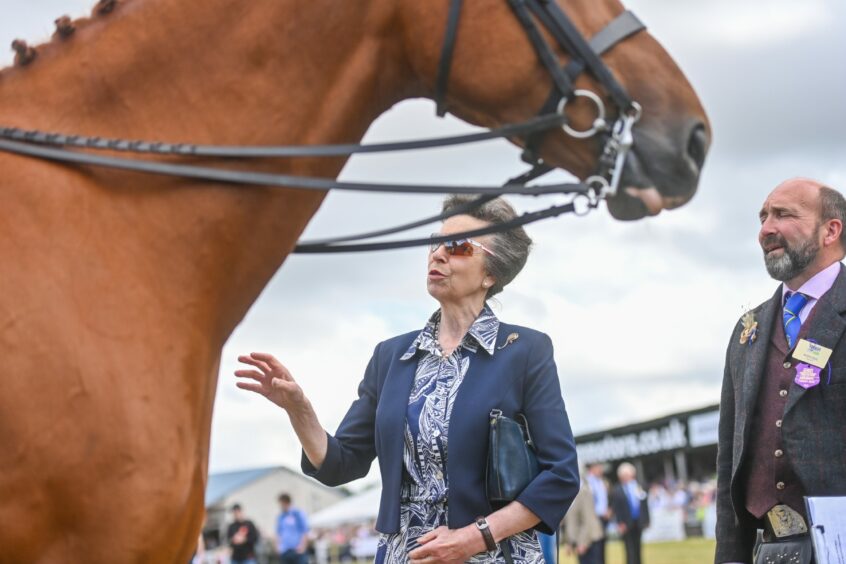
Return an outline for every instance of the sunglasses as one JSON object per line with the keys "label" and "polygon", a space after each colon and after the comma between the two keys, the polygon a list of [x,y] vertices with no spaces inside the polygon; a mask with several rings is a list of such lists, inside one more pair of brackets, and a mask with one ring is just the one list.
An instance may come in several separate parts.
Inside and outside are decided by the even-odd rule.
{"label": "sunglasses", "polygon": [[[492,256],[496,256],[492,251],[476,240],[467,238],[443,242],[434,242],[430,243],[430,252],[435,252],[442,244],[446,252],[451,256],[456,256],[469,257],[474,255],[476,247]],[[443,236],[436,233],[431,235],[432,238]]]}

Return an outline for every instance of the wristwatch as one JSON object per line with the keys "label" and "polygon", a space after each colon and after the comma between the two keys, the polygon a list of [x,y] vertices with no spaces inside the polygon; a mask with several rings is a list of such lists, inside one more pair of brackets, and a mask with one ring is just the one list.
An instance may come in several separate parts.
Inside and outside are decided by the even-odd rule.
{"label": "wristwatch", "polygon": [[486,547],[487,551],[493,551],[497,549],[497,545],[490,530],[489,525],[484,516],[478,516],[475,520],[475,525],[482,534]]}

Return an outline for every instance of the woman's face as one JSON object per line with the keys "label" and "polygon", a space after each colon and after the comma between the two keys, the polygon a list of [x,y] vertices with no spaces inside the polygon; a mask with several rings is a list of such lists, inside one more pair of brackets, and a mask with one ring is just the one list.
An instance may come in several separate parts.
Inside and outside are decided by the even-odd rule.
{"label": "woman's face", "polygon": [[[482,303],[488,290],[495,280],[487,273],[485,266],[486,251],[477,246],[472,246],[472,256],[451,255],[443,244],[434,251],[430,251],[428,257],[427,290],[442,305],[447,304],[476,306]],[[438,234],[447,235],[472,230],[488,226],[487,222],[465,215],[458,215],[445,220]],[[472,239],[494,252],[491,246],[491,236],[479,236]]]}

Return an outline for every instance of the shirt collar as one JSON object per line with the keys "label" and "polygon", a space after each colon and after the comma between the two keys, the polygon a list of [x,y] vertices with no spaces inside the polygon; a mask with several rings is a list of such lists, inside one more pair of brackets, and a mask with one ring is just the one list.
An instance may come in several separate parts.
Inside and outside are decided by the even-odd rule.
{"label": "shirt collar", "polygon": [[[807,296],[812,299],[819,300],[833,285],[840,271],[840,262],[836,262],[816,274],[808,280],[799,288],[796,291]],[[782,284],[782,300],[784,303],[784,298],[787,292],[792,292],[785,284]]]}
{"label": "shirt collar", "polygon": [[[494,355],[497,335],[500,322],[487,303],[469,329],[460,346],[464,347],[474,353],[480,345],[489,355]],[[423,350],[434,354],[438,350],[434,338],[435,325],[440,322],[441,311],[437,310],[430,317],[425,326],[402,356],[400,360],[407,360],[413,357],[418,350]]]}

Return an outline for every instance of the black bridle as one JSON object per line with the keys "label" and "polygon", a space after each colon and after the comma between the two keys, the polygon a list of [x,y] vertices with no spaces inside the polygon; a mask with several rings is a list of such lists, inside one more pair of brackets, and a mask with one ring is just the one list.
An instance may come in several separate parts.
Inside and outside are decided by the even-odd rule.
{"label": "black bridle", "polygon": [[[341,190],[440,194],[449,193],[476,194],[476,199],[449,211],[406,224],[371,232],[299,243],[294,253],[327,253],[394,249],[498,232],[569,212],[581,215],[596,207],[603,198],[615,194],[627,153],[632,144],[631,129],[639,117],[640,109],[602,61],[599,55],[645,27],[630,11],[623,12],[588,42],[555,2],[550,0],[507,0],[553,80],[552,93],[536,118],[479,133],[434,139],[390,143],[295,146],[230,146],[156,143],[52,133],[0,126],[0,150],[46,160],[237,184],[319,190]],[[524,137],[526,149],[522,158],[533,165],[532,169],[500,186],[464,186],[354,183],[322,178],[254,172],[97,154],[98,150],[148,155],[238,159],[293,157],[324,157],[442,147],[494,139]],[[365,243],[361,241],[404,231],[469,211],[502,194],[539,195],[552,193],[573,195],[571,202],[524,214],[508,222],[449,236]],[[580,183],[532,185],[526,184],[553,169],[536,156],[536,148],[544,133],[561,126],[567,134],[581,139],[602,133],[606,138],[597,173]],[[445,115],[446,94],[463,0],[451,0],[436,84],[435,98],[438,115]],[[589,130],[577,131],[568,126],[565,112],[568,101],[578,97],[587,98],[596,104],[597,118]],[[601,97],[592,92],[573,88],[574,79],[585,69],[591,72],[617,106],[617,120],[608,121]],[[534,21],[539,21],[556,41],[572,58],[567,66],[559,67],[555,53]]]}

